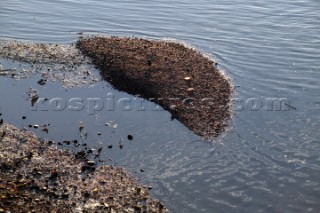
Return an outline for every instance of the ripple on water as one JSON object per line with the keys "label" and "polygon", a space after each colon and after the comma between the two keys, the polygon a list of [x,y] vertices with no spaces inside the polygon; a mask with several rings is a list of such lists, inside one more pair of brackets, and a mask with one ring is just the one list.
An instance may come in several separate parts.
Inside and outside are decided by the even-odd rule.
{"label": "ripple on water", "polygon": [[[117,135],[126,135],[128,131],[136,133],[131,143],[126,143],[120,155],[113,149],[108,153],[134,168],[133,164],[146,168],[143,175],[135,174],[146,182],[154,185],[153,193],[167,204],[173,212],[283,212],[318,212],[320,190],[319,183],[319,137],[319,87],[320,83],[319,72],[320,62],[319,1],[314,0],[294,1],[283,0],[257,1],[242,1],[234,0],[215,2],[205,0],[193,1],[117,1],[112,3],[103,1],[91,0],[77,0],[55,1],[33,0],[28,1],[16,0],[14,1],[0,1],[0,37],[5,38],[26,39],[34,41],[68,43],[76,40],[80,31],[86,34],[106,33],[110,35],[133,36],[159,38],[167,37],[185,41],[200,49],[215,56],[226,72],[231,76],[236,88],[237,97],[245,100],[249,98],[288,98],[296,110],[284,111],[251,111],[247,109],[235,111],[228,133],[220,139],[223,143],[206,144],[176,122],[172,123],[168,114],[159,112],[155,114],[150,113],[114,114],[108,113],[108,119],[116,119],[119,124]],[[18,97],[22,92],[10,91]],[[112,135],[111,131],[102,136]],[[143,119],[136,121],[141,115]]]}

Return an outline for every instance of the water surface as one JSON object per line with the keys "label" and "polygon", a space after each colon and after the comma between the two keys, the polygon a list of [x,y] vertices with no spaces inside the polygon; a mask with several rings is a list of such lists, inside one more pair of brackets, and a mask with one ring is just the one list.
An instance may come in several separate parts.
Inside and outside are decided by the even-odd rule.
{"label": "water surface", "polygon": [[[319,14],[320,2],[313,0],[290,1],[286,0],[262,2],[253,0],[246,1],[232,0],[217,2],[205,0],[195,1],[186,0],[168,1],[135,1],[125,0],[117,1],[77,0],[42,1],[2,0],[0,4],[0,39],[14,39],[46,43],[70,44],[76,40],[80,31],[85,35],[102,34],[125,36],[135,36],[160,39],[170,38],[185,42],[212,56],[219,62],[220,66],[230,77],[235,86],[235,97],[234,114],[228,131],[216,139],[213,143],[202,140],[175,120],[171,121],[169,113],[161,110],[136,110],[124,111],[120,108],[113,111],[102,111],[90,116],[86,110],[80,112],[56,111],[50,113],[31,110],[30,102],[24,94],[30,86],[38,90],[40,95],[47,98],[60,97],[67,99],[74,97],[90,98],[94,97],[105,98],[111,91],[117,98],[131,97],[124,93],[113,90],[107,82],[100,82],[89,89],[85,87],[64,90],[61,84],[50,82],[42,87],[36,83],[41,77],[36,75],[28,79],[17,81],[0,75],[0,110],[6,120],[20,127],[26,127],[30,124],[52,123],[48,134],[39,129],[34,131],[41,136],[49,139],[62,140],[80,138],[78,126],[80,122],[84,122],[89,133],[85,143],[89,143],[92,147],[105,146],[103,154],[106,159],[110,158],[119,165],[126,165],[129,170],[144,183],[153,185],[152,194],[163,201],[172,212],[318,212],[320,208],[319,200],[320,194],[319,178],[320,174],[320,129],[320,18]],[[270,107],[270,98],[281,99],[288,105]],[[112,120],[119,125],[116,129],[109,128],[104,124]],[[15,66],[14,62],[1,59],[3,66]],[[126,140],[129,133],[135,137],[132,141]],[[123,150],[117,146],[119,142],[124,144]],[[110,144],[115,146],[111,149],[106,148]],[[25,115],[26,121],[20,118]]]}

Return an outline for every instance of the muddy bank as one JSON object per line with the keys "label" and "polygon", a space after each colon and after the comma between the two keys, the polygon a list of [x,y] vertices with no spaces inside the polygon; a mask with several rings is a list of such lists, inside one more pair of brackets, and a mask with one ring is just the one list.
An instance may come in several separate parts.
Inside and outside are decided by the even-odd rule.
{"label": "muddy bank", "polygon": [[165,41],[158,41],[133,38],[101,37],[93,37],[91,38],[82,38],[77,43],[77,47],[86,55],[92,58],[94,64],[99,67],[104,78],[108,81],[116,88],[134,95],[139,95],[144,98],[148,99],[157,103],[170,112],[173,118],[177,119],[197,134],[206,138],[210,138],[216,136],[224,130],[230,115],[230,96],[232,89],[230,83],[224,74],[218,70],[216,63],[199,52],[180,43]]}
{"label": "muddy bank", "polygon": [[1,119],[0,127],[0,212],[114,212],[167,212],[163,204],[156,200],[150,198],[147,188],[139,184],[127,173],[123,169],[105,165],[103,166],[96,166],[95,159],[90,159],[85,152],[79,152],[75,154],[55,148],[56,144],[52,141],[41,141],[32,133],[25,130],[19,130],[11,125],[4,123]]}

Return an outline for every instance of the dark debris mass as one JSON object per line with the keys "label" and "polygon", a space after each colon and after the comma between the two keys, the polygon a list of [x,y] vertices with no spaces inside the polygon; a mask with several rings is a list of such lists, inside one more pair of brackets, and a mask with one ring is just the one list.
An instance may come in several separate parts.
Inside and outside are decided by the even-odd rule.
{"label": "dark debris mass", "polygon": [[53,144],[53,141],[41,141],[31,132],[24,130],[19,130],[3,121],[0,125],[0,212],[115,212],[130,212],[134,213],[141,212],[152,212],[156,213],[167,212],[167,208],[160,202],[149,197],[148,188],[139,184],[126,172],[122,169],[107,165],[97,166],[94,161],[87,159],[85,155],[80,154],[76,155],[66,151],[57,149]]}
{"label": "dark debris mass", "polygon": [[87,56],[91,58],[93,63],[100,69],[104,78],[112,84],[115,88],[150,100],[159,104],[171,113],[173,119],[177,119],[197,134],[208,139],[216,136],[224,130],[230,115],[230,104],[232,88],[228,79],[217,67],[214,61],[195,50],[177,42],[159,41],[134,38],[102,37],[92,37],[90,38],[83,38],[78,41],[76,46]]}

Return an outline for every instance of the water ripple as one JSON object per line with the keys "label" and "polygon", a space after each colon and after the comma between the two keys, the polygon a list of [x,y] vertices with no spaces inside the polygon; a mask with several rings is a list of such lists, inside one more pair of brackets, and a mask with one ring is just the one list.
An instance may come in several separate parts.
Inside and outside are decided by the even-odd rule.
{"label": "water ripple", "polygon": [[[108,114],[108,118],[117,120],[120,127],[108,142],[119,140],[121,133],[134,132],[134,142],[125,144],[124,152],[109,151],[107,158],[112,157],[121,165],[126,165],[134,172],[143,166],[145,173],[136,175],[146,183],[154,186],[152,193],[165,202],[172,212],[307,212],[317,212],[320,207],[318,201],[320,195],[319,176],[319,151],[320,101],[318,97],[320,89],[320,35],[319,2],[312,0],[288,1],[289,0],[253,1],[227,0],[223,2],[179,0],[174,2],[166,0],[138,1],[126,0],[116,1],[82,0],[64,0],[54,1],[32,0],[28,1],[13,0],[0,2],[0,39],[8,38],[28,40],[36,42],[68,44],[76,40],[80,31],[85,35],[102,33],[112,35],[145,37],[158,39],[171,38],[185,42],[216,58],[220,65],[231,78],[236,87],[234,96],[244,101],[253,98],[264,100],[268,98],[286,98],[294,108],[287,110],[267,110],[263,108],[257,112],[245,107],[235,112],[228,131],[212,143],[201,140],[178,122],[170,120],[170,115],[163,111],[150,111],[127,114],[118,112]],[[11,84],[0,80],[0,90],[5,90]],[[100,93],[95,89],[90,95]]]}

